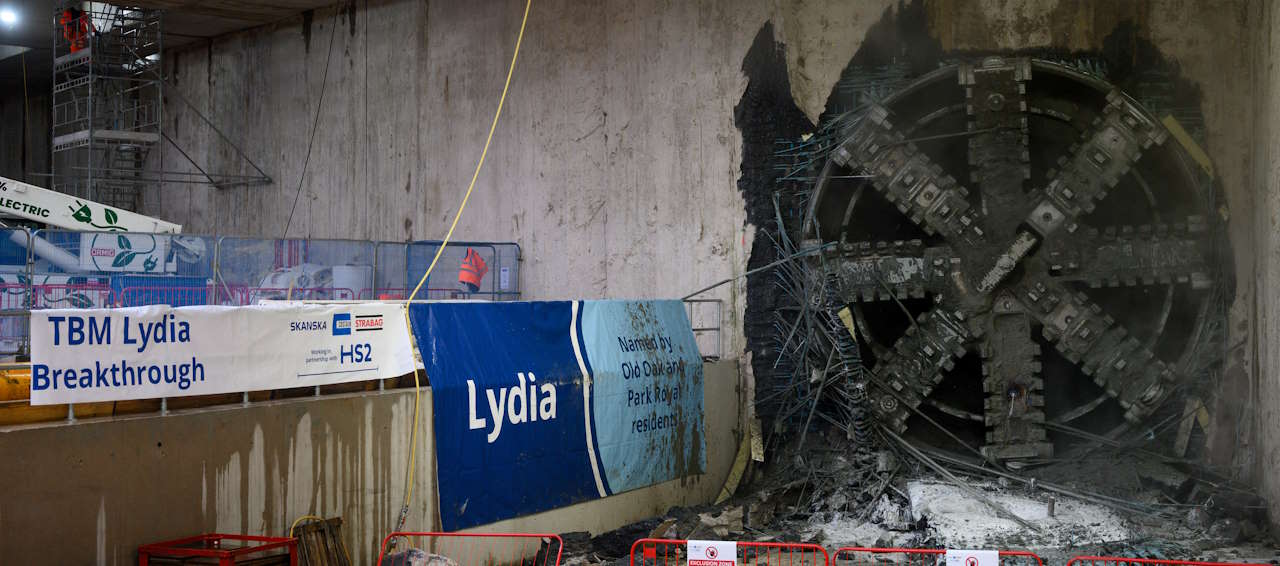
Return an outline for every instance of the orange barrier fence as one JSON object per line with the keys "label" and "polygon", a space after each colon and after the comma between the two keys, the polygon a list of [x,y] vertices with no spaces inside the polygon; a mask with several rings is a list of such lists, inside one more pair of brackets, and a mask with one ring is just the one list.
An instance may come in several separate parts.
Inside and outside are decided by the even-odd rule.
{"label": "orange barrier fence", "polygon": [[[945,566],[947,549],[913,549],[891,548],[843,547],[835,551],[833,565],[846,566],[879,564],[888,561],[904,566],[931,566],[940,565]],[[1043,566],[1043,560],[1032,552],[999,550],[1000,566]]]}
{"label": "orange barrier fence", "polygon": [[1191,561],[1135,558],[1091,556],[1079,556],[1072,558],[1066,566],[1266,566],[1258,564]]}
{"label": "orange barrier fence", "polygon": [[[563,540],[555,534],[517,533],[451,533],[429,532],[393,532],[383,539],[378,562],[379,566],[394,566],[411,563],[397,561],[393,553],[406,551],[412,548],[418,548],[429,554],[434,554],[446,557],[461,565],[495,564],[529,566],[559,566],[563,549]],[[400,544],[393,550],[392,540],[399,540]]]}
{"label": "orange barrier fence", "polygon": [[[829,566],[830,562],[826,550],[819,545],[802,543],[753,542],[736,542],[737,564],[793,566]],[[720,557],[710,556],[689,557],[687,550],[689,541],[673,539],[639,539],[633,545],[630,552],[630,565],[635,566],[683,566],[707,559],[713,562]]]}

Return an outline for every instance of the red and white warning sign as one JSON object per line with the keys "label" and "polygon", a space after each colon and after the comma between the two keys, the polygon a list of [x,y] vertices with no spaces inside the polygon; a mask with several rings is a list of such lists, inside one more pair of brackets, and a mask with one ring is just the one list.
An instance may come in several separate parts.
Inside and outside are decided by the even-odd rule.
{"label": "red and white warning sign", "polygon": [[999,551],[991,550],[949,549],[946,552],[946,566],[999,566],[1000,562],[999,557]]}
{"label": "red and white warning sign", "polygon": [[688,540],[686,550],[687,566],[737,566],[736,542],[730,541],[710,541]]}

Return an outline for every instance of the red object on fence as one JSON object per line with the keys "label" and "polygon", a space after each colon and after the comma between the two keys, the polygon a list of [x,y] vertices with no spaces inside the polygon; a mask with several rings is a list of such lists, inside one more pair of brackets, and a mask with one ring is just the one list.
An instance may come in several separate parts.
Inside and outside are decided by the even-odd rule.
{"label": "red object on fence", "polygon": [[138,566],[148,566],[150,558],[216,558],[218,566],[233,566],[240,560],[265,558],[273,553],[278,555],[281,549],[287,550],[290,566],[298,566],[297,549],[297,539],[284,537],[270,537],[213,533],[139,546],[138,551]]}
{"label": "red object on fence", "polygon": [[[830,563],[826,549],[818,545],[807,543],[791,543],[742,541],[736,543],[739,564],[776,564],[780,566],[828,566]],[[630,565],[635,566],[684,566],[687,562],[686,552],[688,540],[670,539],[646,539],[635,540],[630,552]]]}
{"label": "red object on fence", "polygon": [[1147,566],[1266,566],[1261,564],[1211,562],[1153,559],[1117,557],[1085,556],[1079,556],[1072,558],[1066,566],[1136,566],[1140,565]]}
{"label": "red object on fence", "polygon": [[[908,566],[933,566],[938,563],[945,566],[947,549],[939,549],[871,548],[867,547],[842,547],[835,551],[832,565],[849,565],[878,564],[884,562],[884,558],[860,559],[857,554],[874,555],[902,555],[904,560],[894,562]],[[1036,554],[1026,551],[999,550],[1000,566],[1043,566],[1043,560]]]}
{"label": "red object on fence", "polygon": [[[559,566],[563,548],[563,542],[559,535],[530,533],[452,533],[430,532],[392,532],[383,539],[378,562],[381,566],[388,555],[390,542],[394,539],[420,537],[428,538],[427,552],[447,557],[461,565],[498,563],[537,566]],[[413,546],[411,540],[409,545],[401,546],[405,551]]]}

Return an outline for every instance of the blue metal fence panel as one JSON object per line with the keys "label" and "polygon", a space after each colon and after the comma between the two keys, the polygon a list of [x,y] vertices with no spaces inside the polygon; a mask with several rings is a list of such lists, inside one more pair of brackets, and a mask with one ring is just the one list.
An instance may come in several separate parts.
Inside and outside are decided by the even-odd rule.
{"label": "blue metal fence panel", "polygon": [[[499,301],[513,301],[520,299],[519,266],[521,251],[517,243],[471,242],[461,241],[448,244],[419,295],[420,299],[475,299]],[[420,281],[441,245],[442,241],[417,241],[407,246],[406,277],[410,289]],[[488,267],[477,292],[471,292],[459,283],[459,273],[468,249],[474,249]]]}

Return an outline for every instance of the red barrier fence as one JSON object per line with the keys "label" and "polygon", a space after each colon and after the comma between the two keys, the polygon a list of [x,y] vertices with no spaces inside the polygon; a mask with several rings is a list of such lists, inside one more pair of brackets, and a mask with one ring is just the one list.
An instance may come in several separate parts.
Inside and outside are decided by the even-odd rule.
{"label": "red barrier fence", "polygon": [[[429,532],[393,532],[383,539],[378,562],[379,566],[393,566],[399,564],[392,554],[418,548],[428,553],[446,557],[461,565],[501,564],[506,565],[559,566],[563,549],[563,542],[557,534],[512,533],[451,533]],[[395,549],[390,548],[392,539],[401,539]]]}
{"label": "red barrier fence", "polygon": [[[290,566],[298,566],[297,539],[284,537],[271,537],[229,534],[205,534],[175,540],[143,545],[138,548],[138,566],[148,566],[152,558],[163,559],[177,559],[184,564],[202,558],[213,559],[217,562],[198,561],[202,564],[216,564],[220,566],[229,566],[249,562],[259,563],[274,557],[279,558],[282,552],[287,555]],[[174,562],[165,560],[166,565]],[[272,559],[271,563],[278,563]]]}
{"label": "red barrier fence", "polygon": [[[866,565],[877,564],[892,560],[896,564],[907,566],[931,566],[940,565],[945,566],[947,549],[911,549],[889,548],[843,547],[835,551],[832,564],[841,566]],[[1043,561],[1038,555],[1025,551],[1015,551],[999,550],[1000,566],[1043,566]]]}
{"label": "red barrier fence", "polygon": [[1068,562],[1067,566],[1192,566],[1267,566],[1258,564],[1191,561],[1135,558],[1090,556],[1078,556],[1073,558]]}
{"label": "red barrier fence", "polygon": [[[829,566],[830,562],[826,550],[819,545],[803,543],[751,542],[737,542],[738,564],[792,566]],[[688,540],[664,539],[639,539],[633,545],[630,552],[630,565],[635,566],[684,566],[689,562],[686,553]]]}

